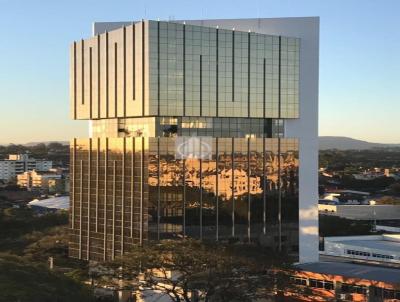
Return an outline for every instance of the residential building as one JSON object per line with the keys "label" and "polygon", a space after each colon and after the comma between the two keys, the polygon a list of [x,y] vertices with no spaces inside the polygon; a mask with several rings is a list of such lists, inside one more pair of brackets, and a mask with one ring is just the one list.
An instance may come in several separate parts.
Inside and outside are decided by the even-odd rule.
{"label": "residential building", "polygon": [[68,188],[69,177],[66,175],[64,175],[55,169],[52,169],[48,171],[38,171],[34,170],[25,172],[22,174],[17,175],[17,184],[18,186],[27,188],[29,190],[36,190],[49,193],[59,193],[66,192],[66,188]]}
{"label": "residential building", "polygon": [[12,154],[6,159],[0,160],[0,180],[11,181],[9,180],[14,180],[17,175],[25,172],[35,170],[46,171],[52,168],[52,161],[35,159],[28,156],[28,154]]}
{"label": "residential building", "polygon": [[73,43],[71,47],[70,85],[72,119],[89,120],[90,138],[73,139],[71,143],[71,193],[70,218],[71,228],[70,257],[91,260],[110,260],[144,241],[171,238],[179,239],[188,236],[200,239],[258,242],[292,256],[295,261],[306,262],[318,260],[318,128],[318,84],[319,18],[246,19],[181,21],[154,21],[95,23],[93,37]]}

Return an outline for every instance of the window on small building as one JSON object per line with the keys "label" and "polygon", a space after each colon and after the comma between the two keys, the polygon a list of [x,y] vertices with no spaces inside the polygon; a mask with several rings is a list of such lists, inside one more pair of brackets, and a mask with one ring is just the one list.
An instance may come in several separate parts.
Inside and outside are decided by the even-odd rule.
{"label": "window on small building", "polygon": [[332,281],[324,281],[324,288],[327,290],[332,290],[334,289],[334,285]]}

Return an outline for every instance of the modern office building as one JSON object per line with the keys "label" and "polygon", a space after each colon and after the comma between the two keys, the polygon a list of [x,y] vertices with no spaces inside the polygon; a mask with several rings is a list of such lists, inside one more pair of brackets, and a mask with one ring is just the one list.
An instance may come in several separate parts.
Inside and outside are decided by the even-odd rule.
{"label": "modern office building", "polygon": [[107,260],[121,255],[134,245],[150,240],[191,237],[207,240],[236,240],[244,242],[257,242],[293,256],[294,261],[307,262],[318,260],[318,210],[317,173],[318,147],[317,143],[319,18],[282,18],[278,19],[261,19],[95,23],[93,37],[73,43],[71,47],[70,93],[72,119],[89,120],[90,138],[74,139],[71,143],[71,198],[70,213],[71,229],[70,256],[90,260]]}
{"label": "modern office building", "polygon": [[38,170],[43,171],[47,171],[52,168],[52,161],[31,158],[28,154],[10,154],[8,159],[4,159],[0,160],[0,180],[10,181],[15,179],[17,175],[29,171]]}

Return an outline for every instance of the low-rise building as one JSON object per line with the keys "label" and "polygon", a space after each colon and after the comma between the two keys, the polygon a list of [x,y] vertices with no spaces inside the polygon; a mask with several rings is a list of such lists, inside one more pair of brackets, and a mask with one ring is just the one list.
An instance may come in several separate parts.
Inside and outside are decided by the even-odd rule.
{"label": "low-rise building", "polygon": [[23,174],[17,175],[17,184],[18,186],[27,188],[29,190],[36,190],[49,193],[55,193],[68,192],[69,182],[68,177],[64,175],[55,169],[52,169],[48,171],[36,171],[36,170],[24,172]]}
{"label": "low-rise building", "polygon": [[33,207],[46,209],[55,210],[66,210],[66,212],[69,208],[69,200],[70,202],[69,196],[54,196],[56,197],[52,197],[44,199],[35,199],[28,203],[28,206]]}
{"label": "low-rise building", "polygon": [[29,171],[37,170],[43,171],[47,171],[52,168],[52,161],[31,158],[28,154],[12,154],[8,156],[8,159],[4,159],[0,160],[0,180],[9,181],[15,179],[16,176],[22,173]]}
{"label": "low-rise building", "polygon": [[337,216],[348,219],[359,220],[392,220],[399,219],[400,215],[400,205],[363,205],[335,204],[331,204],[319,202],[318,207],[319,213],[325,215]]}
{"label": "low-rise building", "polygon": [[373,301],[379,302],[400,301],[400,270],[395,268],[357,264],[345,262],[335,262],[321,261],[319,262],[300,264],[296,266],[294,271],[291,273],[289,289],[285,293],[285,297],[284,301]]}
{"label": "low-rise building", "polygon": [[400,265],[400,234],[385,234],[383,235],[350,236],[330,237],[324,237],[324,250],[321,254],[329,256],[344,258],[358,261]]}

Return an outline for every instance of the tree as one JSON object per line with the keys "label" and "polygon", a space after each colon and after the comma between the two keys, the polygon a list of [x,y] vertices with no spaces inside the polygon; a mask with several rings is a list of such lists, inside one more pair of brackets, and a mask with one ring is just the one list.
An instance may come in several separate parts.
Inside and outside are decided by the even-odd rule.
{"label": "tree", "polygon": [[128,254],[106,265],[110,270],[103,269],[103,273],[97,274],[96,283],[108,284],[113,283],[117,286],[121,286],[121,279],[125,280],[124,285],[132,287],[133,281],[139,279],[141,288],[147,288],[157,290],[170,297],[172,301],[192,301],[197,294],[205,301],[252,301],[257,298],[271,293],[273,288],[274,280],[273,268],[277,265],[283,265],[282,257],[276,255],[272,252],[259,246],[238,244],[226,244],[211,242],[203,242],[192,239],[186,239],[181,241],[173,240],[166,240],[156,243],[148,243],[142,247],[136,247]]}
{"label": "tree", "polygon": [[324,215],[319,215],[319,233],[321,237],[338,236],[346,236],[350,234],[355,235],[367,235],[371,234],[372,228],[372,221],[366,221],[352,220],[344,218],[334,216]]}
{"label": "tree", "polygon": [[0,215],[0,242],[4,240],[11,240],[13,241],[20,236],[25,235],[31,232],[38,231],[44,231],[49,228],[62,225],[67,225],[68,221],[68,212],[62,212],[50,213],[41,216],[37,216],[33,210],[28,208],[7,208],[2,211],[2,215]]}
{"label": "tree", "polygon": [[47,155],[47,151],[48,152],[46,144],[42,143],[40,143],[36,145],[30,147],[30,151],[33,152],[31,153],[39,156],[41,156],[39,157]]}
{"label": "tree", "polygon": [[47,149],[52,150],[66,150],[64,149],[69,148],[69,146],[66,146],[58,142],[51,142],[47,145]]}
{"label": "tree", "polygon": [[400,182],[396,182],[389,186],[390,192],[395,195],[399,196],[400,194]]}
{"label": "tree", "polygon": [[[64,227],[55,227],[49,230],[44,233],[39,233],[40,235],[30,244],[25,248],[23,253],[25,258],[29,259],[36,262],[48,262],[49,257],[53,257],[57,264],[61,261],[65,261],[68,256],[68,228]],[[33,236],[34,234],[30,235]]]}
{"label": "tree", "polygon": [[376,200],[376,201],[378,205],[400,205],[400,199],[398,197],[390,196],[383,196],[377,199]]}
{"label": "tree", "polygon": [[[16,301],[23,302],[43,302],[92,301],[90,290],[82,285],[82,280],[87,280],[87,263],[67,257],[68,247],[68,231],[67,226],[68,216],[67,212],[57,213],[50,213],[39,216],[32,210],[28,208],[7,208],[0,211],[0,253],[0,274],[0,302],[12,302]],[[48,271],[48,257],[53,257],[55,264],[54,270]]]}
{"label": "tree", "polygon": [[11,144],[6,146],[1,146],[0,151],[1,155],[2,153],[3,157],[5,157],[9,154],[13,154],[24,153],[27,151],[27,147],[22,145],[19,145]]}
{"label": "tree", "polygon": [[61,302],[80,301],[85,302],[94,301],[91,294],[90,290],[77,282],[60,274],[50,271],[44,266],[27,262],[23,258],[15,256],[0,254],[0,302],[9,302],[13,301],[26,302]]}

